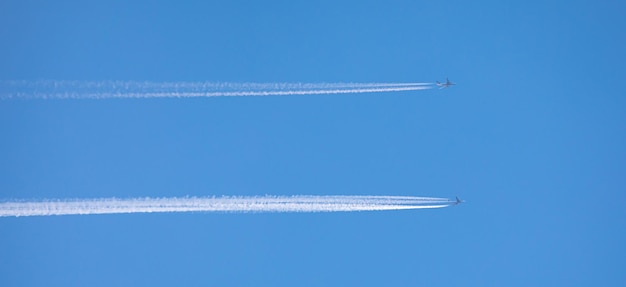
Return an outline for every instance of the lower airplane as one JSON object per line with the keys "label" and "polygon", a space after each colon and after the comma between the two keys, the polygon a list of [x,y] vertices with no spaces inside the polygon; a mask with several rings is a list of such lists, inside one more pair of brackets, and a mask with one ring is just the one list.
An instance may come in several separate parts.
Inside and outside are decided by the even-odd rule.
{"label": "lower airplane", "polygon": [[449,87],[452,85],[454,85],[456,84],[452,82],[447,78],[446,77],[446,81],[445,83],[441,83],[438,81],[436,81],[436,85],[441,89]]}
{"label": "lower airplane", "polygon": [[457,197],[456,196],[456,200],[453,204],[453,205],[457,205],[461,203],[464,203],[465,201],[460,199]]}

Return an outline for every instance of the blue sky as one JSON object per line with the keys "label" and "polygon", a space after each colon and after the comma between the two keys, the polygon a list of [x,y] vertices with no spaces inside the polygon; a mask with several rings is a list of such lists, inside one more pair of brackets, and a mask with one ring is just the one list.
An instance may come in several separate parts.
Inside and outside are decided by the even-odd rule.
{"label": "blue sky", "polygon": [[135,1],[82,2],[4,1],[0,5],[0,79],[276,82],[431,82],[448,77],[459,84],[451,89],[380,94],[184,99],[47,100],[0,101],[0,198],[16,199],[160,196],[334,194],[402,195],[460,197],[468,201],[462,206],[437,210],[315,214],[155,214],[6,218],[0,219],[0,286],[172,286],[227,286],[258,285],[289,286],[397,286],[414,285],[437,286],[623,286],[626,282],[624,189],[626,169],[626,102],[621,91],[625,75],[624,3],[613,1],[526,1],[511,4],[498,1],[283,1],[186,3]]}

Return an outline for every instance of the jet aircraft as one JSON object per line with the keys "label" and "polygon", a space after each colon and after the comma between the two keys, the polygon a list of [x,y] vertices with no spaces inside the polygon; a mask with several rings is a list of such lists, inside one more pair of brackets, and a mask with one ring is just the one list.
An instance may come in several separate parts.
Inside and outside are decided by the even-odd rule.
{"label": "jet aircraft", "polygon": [[445,83],[441,83],[438,81],[436,81],[436,85],[441,89],[446,88],[452,85],[454,85],[456,84],[452,82],[447,78],[446,77],[446,81]]}
{"label": "jet aircraft", "polygon": [[461,203],[464,203],[465,201],[460,199],[457,197],[456,196],[456,200],[453,205],[457,205]]}

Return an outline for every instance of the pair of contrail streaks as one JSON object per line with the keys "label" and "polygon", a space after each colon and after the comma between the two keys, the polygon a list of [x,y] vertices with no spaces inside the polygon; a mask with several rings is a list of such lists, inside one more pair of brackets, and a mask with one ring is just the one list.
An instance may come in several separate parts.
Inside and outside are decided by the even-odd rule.
{"label": "pair of contrail streaks", "polygon": [[426,90],[432,88],[433,83],[222,83],[200,82],[144,82],[122,81],[100,81],[92,82],[70,81],[0,81],[0,99],[101,99],[124,98],[183,98],[206,97],[269,96],[312,95],[346,94],[367,93],[394,92]]}
{"label": "pair of contrail streaks", "polygon": [[452,205],[453,201],[443,198],[418,197],[406,196],[259,196],[257,197],[199,197],[169,198],[133,198],[127,199],[111,198],[33,201],[10,201],[0,202],[0,217],[71,215],[138,213],[193,212],[234,212],[238,213],[259,212],[339,212],[398,210],[434,208],[440,208]]}

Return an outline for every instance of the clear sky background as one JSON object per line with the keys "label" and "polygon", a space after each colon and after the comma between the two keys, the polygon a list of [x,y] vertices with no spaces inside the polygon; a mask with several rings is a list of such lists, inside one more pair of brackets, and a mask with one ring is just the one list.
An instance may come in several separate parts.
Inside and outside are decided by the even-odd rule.
{"label": "clear sky background", "polygon": [[52,100],[6,100],[0,102],[0,199],[234,195],[403,195],[466,198],[464,205],[436,210],[311,214],[147,214],[8,218],[0,218],[0,286],[556,286],[626,286],[626,194],[626,101],[623,90],[626,77],[626,6],[623,1],[347,1],[200,1],[196,3],[141,1],[1,1],[0,6],[0,80],[91,80],[277,82],[433,82],[448,77],[459,84],[449,89],[395,93],[267,97],[173,99]]}

